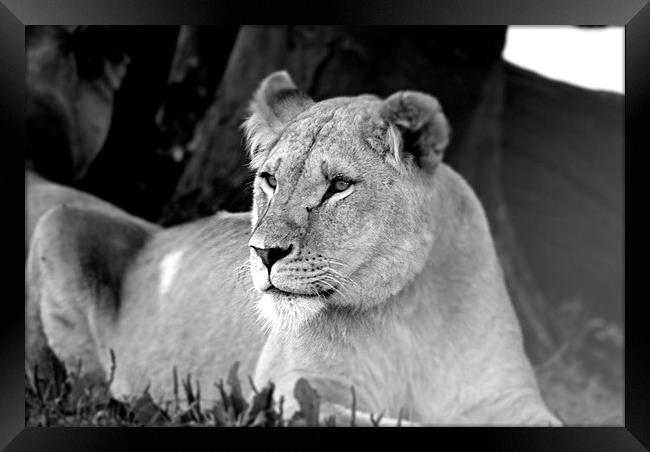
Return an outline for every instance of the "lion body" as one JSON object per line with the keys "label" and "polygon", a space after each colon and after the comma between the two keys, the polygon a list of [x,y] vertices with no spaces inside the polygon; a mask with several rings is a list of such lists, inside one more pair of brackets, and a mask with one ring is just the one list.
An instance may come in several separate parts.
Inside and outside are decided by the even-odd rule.
{"label": "lion body", "polygon": [[[252,375],[258,388],[272,380],[285,400],[285,414],[299,409],[292,393],[297,379],[306,378],[322,397],[321,412],[345,419],[355,387],[357,410],[428,424],[558,425],[558,420],[546,409],[523,347],[520,327],[509,298],[484,211],[468,184],[435,154],[417,156],[422,173],[408,172],[390,155],[377,155],[350,131],[358,123],[374,137],[387,134],[392,153],[399,142],[374,113],[384,104],[372,95],[313,104],[303,100],[291,105],[284,94],[280,111],[267,108],[260,114],[275,114],[267,131],[261,117],[253,115],[247,127],[270,151],[252,158],[260,179],[272,170],[277,178],[277,189],[257,179],[252,213],[219,213],[209,218],[167,229],[140,223],[117,212],[80,206],[52,208],[38,223],[30,249],[28,300],[39,312],[48,344],[69,369],[81,358],[89,372],[104,380],[111,372],[110,349],[116,358],[111,390],[118,397],[134,396],[148,387],[155,401],[173,399],[172,369],[199,382],[203,399],[219,397],[214,383],[225,376],[234,362],[239,361],[241,375]],[[421,143],[446,141],[436,102],[406,96],[400,102],[419,102],[434,125]],[[329,189],[323,179],[332,170],[354,172],[355,181],[330,197],[316,194]],[[274,264],[260,261],[259,249],[284,246],[284,256]],[[311,147],[308,153],[291,152],[306,143]],[[262,91],[264,103],[273,97]],[[369,143],[373,150],[384,143]]]}
{"label": "lion body", "polygon": [[204,398],[216,397],[214,383],[225,377],[233,363],[239,362],[241,375],[252,375],[265,337],[257,322],[253,306],[254,296],[245,286],[246,276],[240,268],[246,262],[248,255],[247,243],[250,226],[250,214],[222,214],[210,219],[165,230],[151,240],[133,262],[133,269],[124,282],[124,303],[120,308],[124,314],[114,325],[107,346],[115,350],[116,356],[123,356],[115,376],[113,393],[128,395],[143,390],[143,384],[151,384],[152,393],[169,397],[172,381],[172,368],[176,367],[180,377],[190,375],[201,382]]}
{"label": "lion body", "polygon": [[[80,315],[79,306],[69,302],[69,294],[86,285],[86,274],[73,266],[78,258],[64,252],[73,247],[67,240],[76,227],[90,227],[97,218],[89,217],[88,212],[107,213],[104,202],[83,196],[76,198],[66,189],[59,205],[45,213],[34,238],[29,265],[27,324],[31,326],[27,331],[29,368],[43,359],[43,341],[39,340],[42,316],[48,344],[69,369],[76,369],[76,364],[81,358],[84,373],[102,381],[108,380],[112,365],[110,349],[118,356],[111,391],[117,396],[128,396],[140,393],[149,385],[153,394],[170,397],[174,366],[180,376],[190,375],[204,383],[208,394],[212,382],[225,375],[234,362],[239,361],[242,373],[252,375],[264,336],[255,319],[250,292],[243,288],[243,273],[237,270],[248,258],[247,238],[250,228],[250,214],[221,214],[209,219],[166,229],[151,226],[152,234],[137,252],[129,258],[123,277],[119,282],[120,300],[109,297],[102,309]],[[43,280],[57,278],[62,271],[67,282],[63,287],[48,287]],[[51,268],[47,260],[38,262],[36,256],[46,256],[55,253],[60,260]],[[115,207],[109,214],[119,217],[124,213]],[[204,248],[208,223],[210,248]],[[116,221],[109,226],[118,230],[124,225]],[[58,190],[59,186],[51,184],[50,191]],[[64,268],[68,258],[72,268]],[[206,260],[207,255],[213,256],[214,260]],[[212,272],[216,278],[206,278]]]}

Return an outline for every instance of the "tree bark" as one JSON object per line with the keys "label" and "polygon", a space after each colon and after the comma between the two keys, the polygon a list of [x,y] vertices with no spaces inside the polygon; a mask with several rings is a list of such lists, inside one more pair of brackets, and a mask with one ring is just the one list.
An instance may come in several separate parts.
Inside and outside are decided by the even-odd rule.
{"label": "tree bark", "polygon": [[192,137],[197,124],[204,116],[211,103],[226,66],[239,26],[181,26],[169,75],[165,96],[165,101],[156,115],[156,121],[161,133],[159,148],[159,153],[167,156],[180,164],[189,153],[186,148]]}

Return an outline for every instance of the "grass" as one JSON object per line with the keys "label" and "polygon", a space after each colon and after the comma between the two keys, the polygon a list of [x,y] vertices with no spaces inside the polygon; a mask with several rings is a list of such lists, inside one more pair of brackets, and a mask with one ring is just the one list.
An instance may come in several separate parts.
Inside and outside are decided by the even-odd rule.
{"label": "grass", "polygon": [[276,403],[273,398],[274,386],[271,382],[259,391],[249,378],[249,383],[253,389],[253,396],[249,401],[244,398],[241,383],[237,374],[238,364],[232,366],[225,384],[221,379],[217,384],[221,399],[209,407],[202,404],[200,387],[192,384],[190,375],[180,381],[174,368],[174,401],[164,405],[156,404],[146,389],[143,394],[128,401],[119,401],[110,397],[107,384],[96,384],[79,377],[74,373],[66,374],[59,362],[53,362],[55,371],[51,377],[43,378],[35,367],[32,378],[26,376],[26,426],[177,426],[218,427],[226,426],[249,427],[322,426],[336,426],[333,416],[323,423],[319,422],[319,396],[304,378],[296,383],[294,394],[301,409],[288,420],[283,414],[283,398]]}
{"label": "grass", "polygon": [[[301,409],[289,420],[283,414],[283,400],[273,401],[274,387],[272,383],[258,390],[249,379],[248,384],[254,389],[251,400],[245,400],[235,364],[231,370],[225,384],[220,380],[217,384],[221,399],[209,406],[202,402],[200,387],[192,384],[190,375],[179,381],[174,368],[174,401],[157,405],[147,391],[129,401],[118,401],[110,397],[107,384],[96,384],[79,377],[74,372],[66,375],[63,369],[48,378],[40,377],[36,368],[33,378],[26,377],[26,426],[208,426],[271,427],[300,426],[336,426],[334,418],[319,424],[319,396],[304,378],[298,382],[294,393]],[[566,349],[536,370],[542,394],[551,409],[569,425],[623,425],[623,390],[613,389],[597,375],[590,374],[570,349]]]}
{"label": "grass", "polygon": [[[225,381],[216,382],[221,399],[208,405],[201,397],[201,388],[188,375],[180,380],[174,368],[173,388],[174,400],[163,404],[154,402],[148,391],[128,401],[118,401],[110,397],[107,384],[97,384],[79,377],[80,372],[67,373],[53,357],[53,373],[46,378],[35,368],[31,376],[26,376],[26,426],[255,426],[274,427],[297,426],[337,426],[333,418],[319,424],[319,396],[306,379],[299,380],[293,393],[301,409],[288,420],[283,413],[283,400],[274,401],[274,384],[257,389],[249,378],[247,384],[253,388],[253,396],[248,400],[244,399],[237,363],[232,367]],[[557,352],[535,368],[541,392],[549,407],[568,425],[624,425],[622,358],[623,336],[620,327],[598,318],[585,316],[576,305],[567,304],[568,309],[574,311],[561,313],[564,319],[563,330],[569,332]],[[353,390],[352,412],[356,410]],[[373,417],[376,426],[382,417]]]}

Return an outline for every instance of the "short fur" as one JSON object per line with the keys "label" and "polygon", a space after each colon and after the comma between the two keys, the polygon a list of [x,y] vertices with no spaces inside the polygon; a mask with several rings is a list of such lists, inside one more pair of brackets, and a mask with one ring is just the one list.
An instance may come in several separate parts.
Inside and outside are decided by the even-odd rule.
{"label": "short fur", "polygon": [[[50,211],[38,225],[29,255],[30,303],[38,304],[50,347],[71,367],[80,355],[95,363],[105,376],[110,366],[108,349],[114,349],[118,363],[111,390],[118,396],[134,395],[149,385],[154,398],[171,398],[172,366],[200,381],[203,396],[218,397],[212,383],[224,375],[235,360],[241,361],[243,374],[253,374],[257,386],[272,380],[285,400],[285,413],[297,410],[292,391],[298,378],[306,377],[322,397],[321,412],[347,422],[353,385],[357,393],[358,422],[369,424],[369,413],[385,412],[383,424],[392,425],[400,414],[415,424],[560,425],[544,404],[522,345],[521,331],[506,289],[484,211],[469,185],[440,159],[451,132],[438,102],[427,94],[403,91],[383,100],[371,95],[330,99],[315,103],[299,92],[285,71],[269,76],[256,92],[245,128],[256,176],[252,214],[217,213],[213,217],[165,230],[143,227],[125,218],[84,208],[60,208]],[[289,252],[268,270],[253,247],[260,249],[279,248]],[[351,184],[345,191],[331,193],[332,183],[343,178]],[[270,174],[278,181],[275,190],[267,181]]]}

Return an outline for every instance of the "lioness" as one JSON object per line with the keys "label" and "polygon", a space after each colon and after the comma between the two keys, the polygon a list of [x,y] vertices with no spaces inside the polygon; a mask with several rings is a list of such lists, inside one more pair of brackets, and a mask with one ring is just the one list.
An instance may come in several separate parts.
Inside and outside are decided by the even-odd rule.
{"label": "lioness", "polygon": [[298,90],[286,72],[276,72],[265,78],[252,99],[251,114],[244,126],[255,176],[253,205],[251,213],[224,213],[166,230],[141,223],[117,210],[113,214],[103,208],[64,206],[49,211],[36,227],[28,261],[29,304],[37,307],[49,346],[68,368],[75,368],[80,358],[87,373],[106,379],[111,365],[109,350],[114,350],[117,364],[110,389],[118,397],[139,394],[147,385],[155,400],[172,397],[172,366],[200,381],[203,395],[217,398],[214,382],[237,360],[258,386],[273,381],[289,415],[299,408],[292,395],[296,381],[304,376],[321,395],[321,415],[336,417],[339,425],[349,422],[352,385],[357,394],[357,423],[370,424],[370,413],[384,412],[383,425],[393,425],[400,413],[414,424],[560,425],[542,401],[530,363],[523,352],[521,330],[512,308],[483,209],[472,190],[461,177],[440,160],[449,139],[449,127],[438,101],[425,93],[401,91],[383,100],[371,95],[335,98],[316,103]]}

